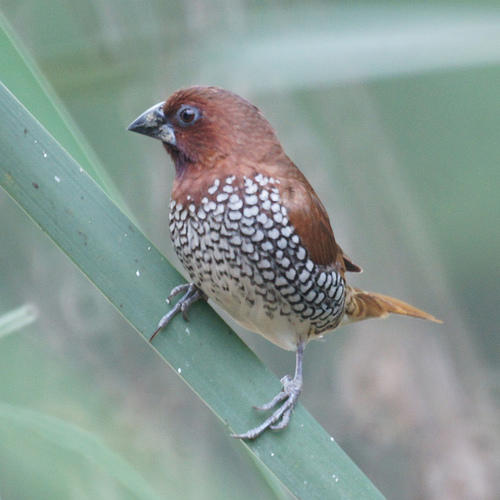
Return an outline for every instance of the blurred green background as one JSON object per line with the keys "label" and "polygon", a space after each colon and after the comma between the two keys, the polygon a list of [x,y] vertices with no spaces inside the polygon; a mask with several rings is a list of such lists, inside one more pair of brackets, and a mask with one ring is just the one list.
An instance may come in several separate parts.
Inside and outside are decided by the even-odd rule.
{"label": "blurred green background", "polygon": [[[375,3],[209,1],[201,0],[153,2],[97,0],[87,2],[2,0],[1,7],[20,44],[26,48],[100,162],[96,175],[121,194],[121,201],[146,234],[173,260],[166,219],[173,168],[160,145],[124,130],[137,115],[178,88],[195,83],[225,86],[256,103],[275,127],[289,155],[307,175],[328,209],[338,242],[366,272],[350,279],[356,286],[395,295],[425,309],[444,320],[444,326],[398,318],[348,326],[307,348],[303,403],[389,499],[493,499],[500,488],[495,468],[500,456],[498,427],[499,375],[498,293],[500,116],[500,12],[497,2]],[[0,498],[4,499],[241,498],[288,498],[256,467],[239,443],[229,438],[211,413],[140,337],[4,193],[0,191]],[[246,332],[239,333],[279,376],[293,369],[293,356]],[[1,325],[6,314],[20,308],[18,316],[29,325],[12,329]],[[1,64],[2,79],[10,80],[12,68]]]}

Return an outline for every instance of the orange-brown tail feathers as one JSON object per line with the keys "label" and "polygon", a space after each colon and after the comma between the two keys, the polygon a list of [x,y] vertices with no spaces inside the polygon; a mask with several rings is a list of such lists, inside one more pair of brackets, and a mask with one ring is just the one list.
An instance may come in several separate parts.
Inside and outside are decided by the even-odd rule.
{"label": "orange-brown tail feathers", "polygon": [[347,285],[346,306],[346,315],[343,322],[352,322],[370,318],[381,318],[386,317],[389,313],[404,315],[428,320],[442,324],[442,321],[427,313],[404,302],[395,298],[377,293],[367,292]]}

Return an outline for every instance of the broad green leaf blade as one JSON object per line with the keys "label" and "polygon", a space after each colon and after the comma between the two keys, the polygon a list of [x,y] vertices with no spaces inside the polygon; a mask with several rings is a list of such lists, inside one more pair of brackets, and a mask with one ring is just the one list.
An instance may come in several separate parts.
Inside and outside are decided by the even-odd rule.
{"label": "broad green leaf blade", "polygon": [[30,111],[58,141],[120,206],[122,210],[126,208],[121,197],[93,151],[83,136],[79,133],[78,129],[51,87],[44,77],[34,61],[30,58],[27,51],[23,49],[21,42],[17,40],[5,17],[0,11],[0,43],[2,59],[2,81],[8,88],[16,89],[16,95]]}
{"label": "broad green leaf blade", "polygon": [[26,433],[32,434],[50,442],[56,446],[77,454],[106,471],[128,490],[134,493],[137,498],[143,500],[159,500],[161,497],[153,491],[147,482],[132,465],[127,462],[119,455],[111,450],[95,435],[75,425],[61,419],[20,407],[0,402],[0,425],[0,436],[9,429],[17,428]]}
{"label": "broad green leaf blade", "polygon": [[[163,299],[170,288],[182,281],[181,277],[133,224],[3,85],[0,91],[0,145],[2,152],[0,183],[11,196],[75,263],[106,297],[141,334],[148,338],[166,308]],[[189,325],[178,317],[155,339],[154,346],[163,358],[212,410],[230,430],[241,432],[259,423],[261,418],[250,406],[267,400],[280,389],[279,381],[207,304],[199,304],[193,308]],[[299,405],[288,429],[278,433],[267,433],[255,441],[243,443],[293,494],[302,499],[349,498],[363,499],[382,498],[381,494],[305,409]]]}

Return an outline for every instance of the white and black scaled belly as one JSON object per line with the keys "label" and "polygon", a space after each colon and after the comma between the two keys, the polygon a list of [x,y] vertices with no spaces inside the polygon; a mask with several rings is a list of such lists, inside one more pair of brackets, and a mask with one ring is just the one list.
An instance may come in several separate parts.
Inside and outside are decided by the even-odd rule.
{"label": "white and black scaled belly", "polygon": [[184,203],[173,200],[170,206],[170,231],[175,250],[191,279],[207,296],[218,304],[243,326],[262,335],[282,348],[294,350],[299,340],[308,340],[336,327],[341,320],[344,312],[345,290],[344,280],[334,269],[313,263],[288,219],[286,209],[281,203],[276,180],[259,174],[252,178],[244,178],[237,182],[235,176],[215,180],[196,206],[189,197]]}

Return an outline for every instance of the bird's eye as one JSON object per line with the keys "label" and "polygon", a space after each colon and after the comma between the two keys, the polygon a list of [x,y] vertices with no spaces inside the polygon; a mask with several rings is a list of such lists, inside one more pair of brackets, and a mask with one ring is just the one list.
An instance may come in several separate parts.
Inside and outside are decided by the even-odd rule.
{"label": "bird's eye", "polygon": [[200,114],[199,110],[195,107],[186,105],[182,105],[179,109],[177,113],[177,117],[178,121],[181,126],[187,126],[191,125],[196,122],[200,118]]}

